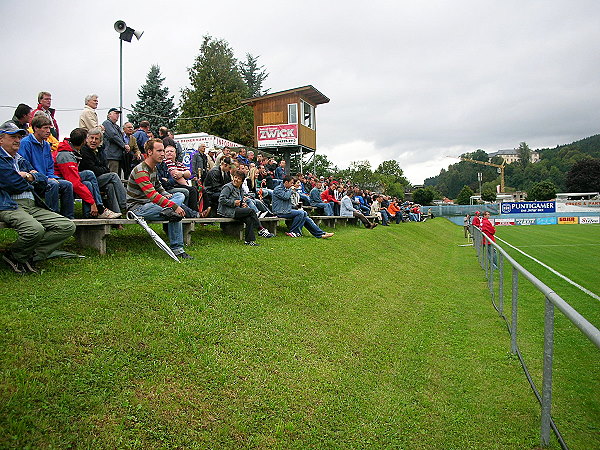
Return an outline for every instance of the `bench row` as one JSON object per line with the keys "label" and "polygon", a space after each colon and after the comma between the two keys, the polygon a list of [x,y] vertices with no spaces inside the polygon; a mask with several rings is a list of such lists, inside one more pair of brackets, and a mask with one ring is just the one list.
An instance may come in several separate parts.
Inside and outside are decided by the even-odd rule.
{"label": "bench row", "polygon": [[[76,226],[75,238],[79,245],[97,250],[101,254],[106,254],[106,240],[115,225],[137,225],[136,220],[124,219],[74,219],[73,221]],[[244,239],[245,224],[230,218],[222,218],[185,218],[181,220],[183,227],[184,243],[188,246],[191,242],[191,235],[197,225],[219,224],[224,233],[242,240]],[[357,219],[353,217],[331,216],[313,216],[312,219],[318,224],[334,228],[339,224],[357,224]],[[262,225],[272,233],[276,234],[278,224],[286,220],[278,217],[268,217],[260,219]],[[167,221],[155,221],[147,223],[154,224],[167,224]],[[0,222],[0,228],[8,228],[5,223]]]}

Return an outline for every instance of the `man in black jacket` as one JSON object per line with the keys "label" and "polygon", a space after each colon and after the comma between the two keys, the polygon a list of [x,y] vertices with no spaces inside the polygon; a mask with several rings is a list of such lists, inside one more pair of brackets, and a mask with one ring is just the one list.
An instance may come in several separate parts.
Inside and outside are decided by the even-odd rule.
{"label": "man in black jacket", "polygon": [[126,191],[122,181],[116,173],[110,172],[106,158],[103,149],[99,148],[102,141],[102,130],[99,126],[91,129],[88,133],[86,143],[81,149],[81,155],[82,159],[79,165],[79,171],[88,170],[93,171],[96,176],[100,190],[106,193],[106,200],[103,204],[116,213],[126,213]]}
{"label": "man in black jacket", "polygon": [[218,208],[219,198],[223,186],[232,181],[230,173],[232,162],[229,157],[224,157],[221,161],[220,166],[216,166],[207,173],[204,184],[205,191],[205,195],[208,200],[213,212],[216,212]]}

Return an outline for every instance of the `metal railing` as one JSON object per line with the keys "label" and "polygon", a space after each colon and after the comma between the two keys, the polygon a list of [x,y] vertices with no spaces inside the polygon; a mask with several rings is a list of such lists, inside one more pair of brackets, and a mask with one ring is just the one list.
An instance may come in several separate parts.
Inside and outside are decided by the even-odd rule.
{"label": "metal railing", "polygon": [[[554,341],[554,318],[555,306],[600,350],[600,331],[588,321],[555,292],[524,268],[511,257],[498,245],[476,227],[471,227],[473,231],[473,244],[476,249],[479,262],[485,273],[488,282],[492,303],[499,314],[505,321],[511,337],[511,353],[516,354],[520,361],[529,383],[541,406],[541,446],[548,446],[550,442],[550,429],[554,432],[559,443],[564,450],[568,448],[551,416],[552,396],[552,376]],[[544,327],[542,388],[541,396],[530,375],[517,343],[518,325],[519,274],[531,283],[545,298]],[[510,323],[504,314],[504,267],[506,262],[512,267],[512,284],[511,291],[512,303]],[[495,277],[494,271],[498,271],[498,297],[496,300],[496,291],[494,285]]]}

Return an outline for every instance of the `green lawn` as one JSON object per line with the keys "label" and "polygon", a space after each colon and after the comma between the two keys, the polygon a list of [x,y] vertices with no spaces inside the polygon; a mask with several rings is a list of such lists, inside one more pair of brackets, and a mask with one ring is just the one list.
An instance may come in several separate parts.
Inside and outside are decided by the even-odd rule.
{"label": "green lawn", "polygon": [[[102,258],[84,249],[85,259],[50,261],[44,274],[19,278],[0,267],[0,447],[19,448],[249,448],[532,448],[539,444],[539,408],[516,359],[509,352],[509,335],[487,297],[486,282],[472,248],[463,246],[462,229],[441,218],[419,224],[411,223],[368,230],[356,227],[340,228],[331,240],[278,236],[252,249],[208,226],[195,233],[188,251],[196,259],[179,265],[170,262],[142,231],[132,226],[109,237],[109,254]],[[572,398],[556,395],[557,423],[575,424],[566,439],[571,448],[600,448],[598,387],[589,393],[589,383],[598,382],[598,371],[581,377],[578,368],[562,367],[557,378],[570,377]],[[536,327],[536,302],[523,302],[524,338]],[[577,338],[566,332],[565,339],[579,346]],[[3,230],[0,236],[6,243],[12,232]],[[570,405],[584,396],[588,403]]]}

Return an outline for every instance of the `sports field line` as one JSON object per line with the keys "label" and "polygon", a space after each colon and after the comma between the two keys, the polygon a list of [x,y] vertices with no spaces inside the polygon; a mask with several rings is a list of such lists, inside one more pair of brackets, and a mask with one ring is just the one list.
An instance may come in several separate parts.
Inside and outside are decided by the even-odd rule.
{"label": "sports field line", "polygon": [[536,262],[572,285],[578,288],[592,297],[600,301],[600,296],[599,296],[582,286],[568,278],[549,266],[539,260],[524,252],[518,248],[512,245],[506,241],[496,236],[496,239],[504,243],[510,247],[514,249],[520,253]]}
{"label": "sports field line", "polygon": [[521,245],[520,248],[533,247],[577,247],[596,246],[600,246],[600,242],[599,244],[587,243],[588,244],[581,243],[583,244],[549,244],[527,245]]}

